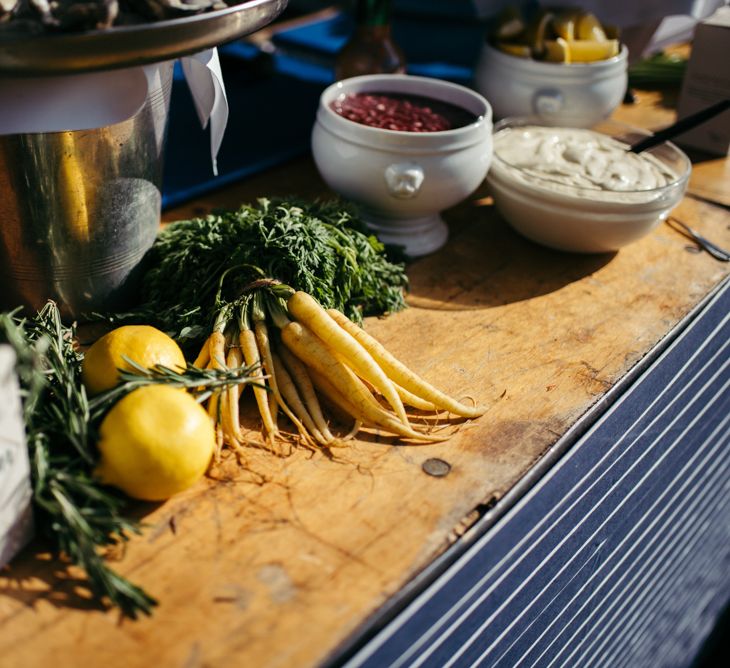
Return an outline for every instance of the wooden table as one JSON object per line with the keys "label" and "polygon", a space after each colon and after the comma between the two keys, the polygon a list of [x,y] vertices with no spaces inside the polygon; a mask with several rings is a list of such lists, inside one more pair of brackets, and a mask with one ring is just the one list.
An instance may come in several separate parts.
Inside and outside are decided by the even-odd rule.
{"label": "wooden table", "polygon": [[[282,460],[252,449],[245,468],[227,460],[214,468],[209,479],[166,503],[140,509],[146,528],[114,559],[117,569],[160,599],[153,617],[131,622],[91,601],[78,571],[53,560],[33,544],[0,577],[0,664],[4,668],[39,666],[153,666],[315,666],[335,656],[396,596],[519,484],[571,429],[600,414],[601,401],[730,273],[730,266],[716,261],[665,224],[641,241],[614,254],[580,256],[550,251],[521,239],[496,213],[486,192],[482,190],[445,215],[451,234],[447,247],[410,265],[409,310],[389,318],[368,320],[367,328],[413,368],[454,395],[470,395],[490,406],[486,415],[441,444],[406,448],[372,440],[355,441],[333,459],[301,450]],[[201,214],[217,206],[234,207],[259,196],[295,193],[308,197],[328,194],[309,159],[301,159],[166,213],[165,221]],[[672,214],[730,249],[729,187],[730,159],[696,162],[688,195]],[[663,108],[659,94],[640,93],[637,105],[618,109],[616,118],[654,129],[673,120],[671,108]],[[447,476],[428,475],[427,460],[441,459],[451,467]]]}

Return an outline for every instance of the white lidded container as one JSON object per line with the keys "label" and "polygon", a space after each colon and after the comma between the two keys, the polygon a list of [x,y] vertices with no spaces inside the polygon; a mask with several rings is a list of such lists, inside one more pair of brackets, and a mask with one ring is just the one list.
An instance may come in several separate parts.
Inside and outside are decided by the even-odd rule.
{"label": "white lidded container", "polygon": [[32,522],[30,473],[21,406],[20,394],[15,371],[15,354],[9,346],[0,344],[0,569],[30,540],[32,532]]}
{"label": "white lidded container", "polygon": [[540,61],[506,54],[485,43],[475,70],[474,87],[490,101],[496,119],[515,116],[537,116],[545,124],[579,127],[589,127],[608,117],[623,100],[627,87],[627,73],[628,51],[623,45],[619,54],[609,59],[592,62],[567,64]]}
{"label": "white lidded container", "polygon": [[[489,168],[492,155],[492,113],[490,105],[481,95],[465,87],[442,80],[408,75],[379,74],[354,77],[334,83],[322,93],[312,136],[313,157],[321,175],[330,188],[340,195],[361,205],[364,219],[384,243],[401,245],[408,256],[415,257],[434,252],[447,241],[448,230],[439,213],[463,200],[481,184]],[[475,120],[464,126],[438,132],[413,132],[383,129],[353,122],[335,112],[330,105],[340,96],[358,93],[375,93],[420,96],[456,105],[471,113]]]}

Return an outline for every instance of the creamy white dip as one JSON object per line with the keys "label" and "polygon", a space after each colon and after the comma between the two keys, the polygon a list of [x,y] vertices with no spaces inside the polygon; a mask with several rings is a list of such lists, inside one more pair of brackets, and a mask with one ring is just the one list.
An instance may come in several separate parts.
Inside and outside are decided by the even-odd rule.
{"label": "creamy white dip", "polygon": [[540,188],[585,198],[617,201],[623,199],[622,193],[653,190],[676,180],[677,175],[660,161],[647,153],[635,154],[628,151],[628,145],[595,131],[583,129],[533,126],[505,128],[494,136],[494,151],[499,163],[498,171],[502,177],[509,177]]}

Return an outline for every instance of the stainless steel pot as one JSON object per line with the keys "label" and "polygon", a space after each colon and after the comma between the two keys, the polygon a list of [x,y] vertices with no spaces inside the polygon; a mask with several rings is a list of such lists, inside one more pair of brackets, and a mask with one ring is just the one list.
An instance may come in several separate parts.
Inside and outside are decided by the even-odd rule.
{"label": "stainless steel pot", "polygon": [[4,309],[22,305],[36,310],[50,298],[57,301],[65,318],[77,318],[93,311],[123,306],[135,289],[135,269],[155,238],[160,220],[162,165],[172,79],[172,62],[159,65],[159,80],[150,89],[142,108],[128,120],[95,129],[60,132],[0,135],[0,306]]}

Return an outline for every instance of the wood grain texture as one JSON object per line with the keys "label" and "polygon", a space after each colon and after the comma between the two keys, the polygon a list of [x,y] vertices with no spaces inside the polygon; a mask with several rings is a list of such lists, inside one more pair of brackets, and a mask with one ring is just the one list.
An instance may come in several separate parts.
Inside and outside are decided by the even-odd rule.
{"label": "wood grain texture", "polygon": [[[36,543],[0,575],[0,664],[4,668],[36,666],[207,666],[296,667],[317,665],[383,603],[440,553],[478,505],[500,497],[597,401],[729,273],[729,267],[694,249],[689,241],[664,224],[642,241],[613,254],[582,256],[550,251],[522,239],[496,214],[485,191],[445,214],[452,236],[444,250],[410,265],[410,309],[393,317],[368,320],[367,329],[422,375],[456,396],[471,396],[489,406],[486,416],[461,428],[446,444],[404,447],[374,437],[355,441],[332,458],[299,450],[282,459],[251,449],[243,468],[230,459],[213,469],[211,479],[164,504],[138,507],[147,527],[118,557],[117,568],[161,600],[153,617],[132,623],[91,603],[78,572],[50,559]],[[167,214],[167,220],[199,214],[215,206],[234,206],[260,195],[295,193],[309,197],[326,193],[309,160],[301,160]],[[730,216],[723,208],[686,198],[673,214],[730,248]],[[431,456],[450,462],[451,472],[441,479],[427,475],[421,465]]]}

